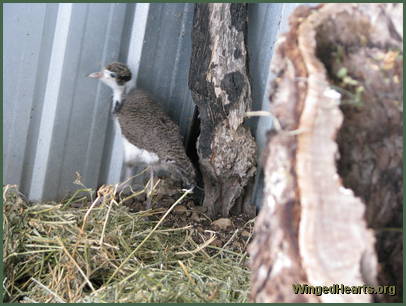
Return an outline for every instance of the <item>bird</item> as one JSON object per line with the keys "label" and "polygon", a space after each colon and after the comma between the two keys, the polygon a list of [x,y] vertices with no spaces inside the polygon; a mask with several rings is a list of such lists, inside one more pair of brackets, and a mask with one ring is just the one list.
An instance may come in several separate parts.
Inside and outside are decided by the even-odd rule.
{"label": "bird", "polygon": [[[168,178],[188,189],[192,190],[196,184],[196,174],[192,162],[186,154],[179,127],[165,112],[149,92],[139,88],[127,88],[132,77],[132,73],[127,65],[117,62],[113,62],[98,72],[89,73],[88,77],[100,80],[114,91],[111,110],[115,124],[120,129],[124,146],[124,161],[126,168],[126,178],[130,177],[134,166],[138,164],[148,164],[150,171],[150,180],[149,185],[152,189],[154,177]],[[147,205],[150,209],[151,204],[149,200]]]}

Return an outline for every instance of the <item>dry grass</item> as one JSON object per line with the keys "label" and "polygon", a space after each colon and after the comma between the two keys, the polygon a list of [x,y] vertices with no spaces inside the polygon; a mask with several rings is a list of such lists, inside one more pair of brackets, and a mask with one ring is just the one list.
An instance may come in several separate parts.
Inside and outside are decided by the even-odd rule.
{"label": "dry grass", "polygon": [[84,188],[66,201],[59,203],[27,203],[19,193],[16,187],[8,185],[3,188],[4,214],[4,251],[3,255],[5,274],[4,286],[7,302],[21,301],[26,302],[247,302],[249,274],[245,265],[246,254],[233,251],[223,248],[215,247],[210,243],[216,238],[215,234],[198,245],[192,238],[196,233],[192,225],[175,228],[165,228],[162,223],[174,207],[184,199],[186,193],[173,204],[169,210],[157,209],[132,213],[119,201],[115,200],[116,186],[106,186],[92,202],[99,205],[89,205],[84,208],[74,208],[69,204],[81,196],[84,201],[83,192],[92,192]]}

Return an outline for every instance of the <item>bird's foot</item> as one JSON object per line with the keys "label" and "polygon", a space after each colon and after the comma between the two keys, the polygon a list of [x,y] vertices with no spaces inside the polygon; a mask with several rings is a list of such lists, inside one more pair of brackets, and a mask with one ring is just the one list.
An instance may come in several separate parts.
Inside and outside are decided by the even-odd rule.
{"label": "bird's foot", "polygon": [[192,194],[194,189],[194,186],[192,186],[192,187],[188,189],[183,188],[180,190],[184,193],[188,193]]}

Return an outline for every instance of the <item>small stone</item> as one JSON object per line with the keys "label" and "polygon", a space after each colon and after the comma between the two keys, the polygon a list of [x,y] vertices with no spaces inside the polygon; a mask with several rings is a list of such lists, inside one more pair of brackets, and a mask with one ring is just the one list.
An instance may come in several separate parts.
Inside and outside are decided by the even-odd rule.
{"label": "small stone", "polygon": [[71,202],[71,207],[76,208],[82,208],[84,206],[82,202],[73,202],[72,204]]}
{"label": "small stone", "polygon": [[235,241],[233,244],[234,247],[238,249],[242,249],[243,248],[243,244],[241,242]]}
{"label": "small stone", "polygon": [[222,247],[222,242],[220,240],[216,239],[210,243],[210,245],[218,247]]}
{"label": "small stone", "polygon": [[187,207],[191,209],[195,207],[195,205],[193,201],[188,201],[186,205]]}
{"label": "small stone", "polygon": [[191,216],[191,219],[196,222],[199,222],[200,220],[199,214],[195,212],[193,212]]}
{"label": "small stone", "polygon": [[179,205],[174,208],[174,213],[180,215],[178,214],[183,214],[187,212],[187,208],[183,205]]}
{"label": "small stone", "polygon": [[217,227],[221,230],[223,230],[227,229],[227,228],[232,226],[232,221],[230,219],[226,218],[221,218],[212,222],[212,225]]}
{"label": "small stone", "polygon": [[248,231],[244,230],[241,232],[241,236],[245,238],[251,237],[249,236],[251,235]]}

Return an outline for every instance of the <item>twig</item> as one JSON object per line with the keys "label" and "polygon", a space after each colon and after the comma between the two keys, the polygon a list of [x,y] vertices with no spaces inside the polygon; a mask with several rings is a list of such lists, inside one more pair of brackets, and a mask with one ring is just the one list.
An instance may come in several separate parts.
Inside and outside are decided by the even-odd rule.
{"label": "twig", "polygon": [[[84,192],[90,192],[93,190],[90,188],[83,188],[85,189],[80,189],[76,190],[72,196],[70,198],[63,206],[63,208],[68,207],[70,203],[74,200],[79,193]],[[81,200],[83,198],[82,196]]]}
{"label": "twig", "polygon": [[103,242],[106,228],[107,224],[111,209],[113,205],[113,203],[111,203],[115,200],[111,200],[113,201],[110,201],[110,205],[109,205],[105,220],[103,226],[101,235],[100,239],[99,244],[102,248],[103,245]]}
{"label": "twig", "polygon": [[140,195],[145,192],[145,188],[137,192],[135,192],[125,198],[121,200],[119,204],[125,203],[124,202],[129,200]]}
{"label": "twig", "polygon": [[90,281],[86,275],[75,260],[68,251],[59,237],[58,237],[56,238],[58,242],[62,247],[64,251],[69,258],[77,268],[80,273],[81,273],[85,280],[88,284],[90,288],[91,288],[94,293],[95,289]]}
{"label": "twig", "polygon": [[184,272],[184,273],[192,284],[195,284],[195,282],[189,273],[185,265],[179,260],[178,259],[178,263]]}
{"label": "twig", "polygon": [[206,241],[197,248],[191,251],[184,251],[176,252],[176,255],[180,255],[193,254],[198,252],[202,250],[212,243],[216,238],[215,234]]}
{"label": "twig", "polygon": [[262,116],[269,117],[267,116],[274,117],[272,113],[268,111],[249,111],[245,113],[245,116],[248,117],[253,117]]}
{"label": "twig", "polygon": [[82,229],[81,227],[82,233],[84,230],[84,228],[88,217],[90,213],[94,207],[99,201],[100,197],[98,196],[93,202],[87,211],[83,219]]}
{"label": "twig", "polygon": [[50,294],[55,297],[58,302],[62,303],[66,303],[67,302],[60,297],[54,292],[50,289],[34,278],[32,276],[31,279],[33,281],[39,286]]}

